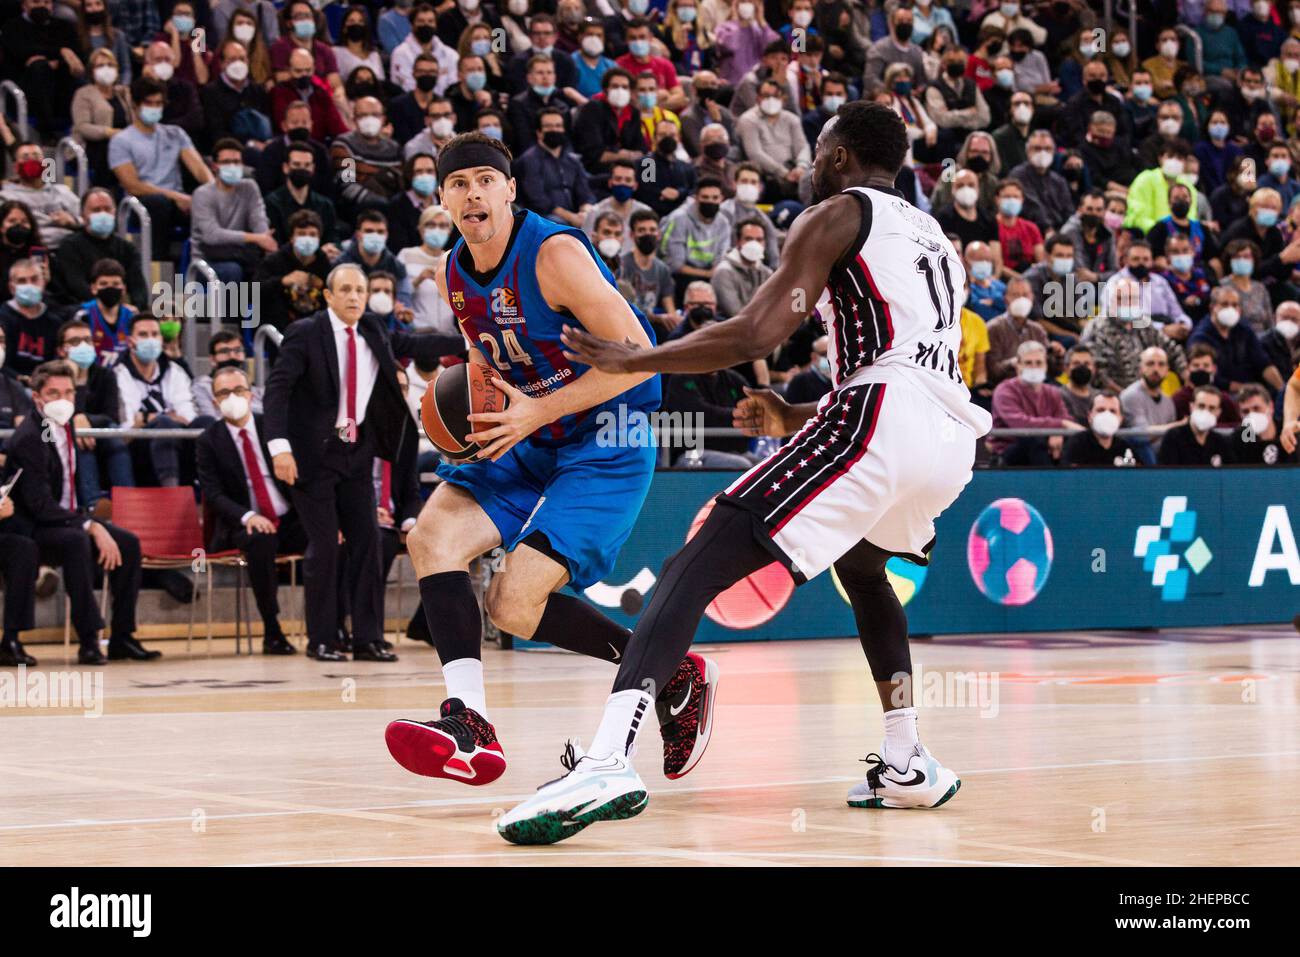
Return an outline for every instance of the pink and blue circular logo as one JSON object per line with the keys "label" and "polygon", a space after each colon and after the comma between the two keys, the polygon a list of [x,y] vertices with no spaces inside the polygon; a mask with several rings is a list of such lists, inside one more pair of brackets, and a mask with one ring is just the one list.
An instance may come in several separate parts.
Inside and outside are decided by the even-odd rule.
{"label": "pink and blue circular logo", "polygon": [[1031,505],[1019,498],[1003,498],[993,502],[982,511],[970,530],[967,546],[968,565],[974,582],[983,595],[994,603],[1012,606],[1024,605],[1034,600],[1046,584],[1050,571],[1054,553],[1051,533],[1041,514]]}

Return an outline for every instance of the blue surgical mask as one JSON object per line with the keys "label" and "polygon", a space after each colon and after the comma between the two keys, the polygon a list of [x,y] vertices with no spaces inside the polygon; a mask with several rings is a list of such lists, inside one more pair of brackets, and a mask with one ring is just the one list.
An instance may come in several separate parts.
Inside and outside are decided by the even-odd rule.
{"label": "blue surgical mask", "polygon": [[1231,260],[1231,270],[1234,275],[1248,277],[1253,274],[1253,258],[1235,258]]}
{"label": "blue surgical mask", "polygon": [[218,167],[218,174],[222,182],[227,185],[233,186],[240,182],[243,177],[243,170],[242,165],[224,164]]}
{"label": "blue surgical mask", "polygon": [[142,106],[138,113],[141,122],[148,126],[155,126],[160,122],[163,116],[163,108],[155,106]]}
{"label": "blue surgical mask", "polygon": [[306,259],[315,255],[320,246],[319,237],[307,235],[298,236],[293,239],[293,247],[296,254],[301,258]]}
{"label": "blue surgical mask", "polygon": [[436,175],[432,174],[418,174],[412,178],[412,187],[416,193],[426,197],[432,195],[436,187],[437,181]]}
{"label": "blue surgical mask", "polygon": [[628,43],[629,52],[635,57],[640,58],[648,56],[650,52],[650,42],[647,40],[633,40]]}
{"label": "blue surgical mask", "polygon": [[1283,158],[1279,158],[1269,162],[1268,168],[1271,175],[1276,179],[1282,179],[1290,172],[1291,164],[1289,160]]}
{"label": "blue surgical mask", "polygon": [[361,238],[361,247],[363,251],[370,255],[377,255],[385,248],[386,242],[386,235],[371,232],[363,234]]}
{"label": "blue surgical mask", "polygon": [[474,55],[481,57],[487,56],[491,51],[491,41],[486,39],[481,39],[472,41],[471,46],[471,50]]}
{"label": "blue surgical mask", "polygon": [[95,362],[97,357],[97,353],[95,347],[91,343],[83,342],[71,348],[68,353],[68,358],[72,361],[79,367],[83,369],[87,368]]}
{"label": "blue surgical mask", "polygon": [[643,92],[638,94],[638,102],[642,110],[652,110],[657,106],[658,102],[657,93]]}
{"label": "blue surgical mask", "polygon": [[1010,197],[999,200],[999,209],[1002,214],[1009,217],[1014,217],[1019,215],[1022,209],[1023,202],[1020,198]]}
{"label": "blue surgical mask", "polygon": [[982,281],[989,279],[992,275],[992,262],[982,260],[970,263],[970,272],[973,278],[977,280]]}
{"label": "blue surgical mask", "polygon": [[676,12],[679,20],[684,23],[692,23],[696,20],[697,12],[696,8],[692,7],[679,7]]}
{"label": "blue surgical mask", "polygon": [[34,284],[20,284],[15,287],[15,299],[22,306],[27,307],[31,307],[41,304],[43,297],[43,288]]}
{"label": "blue surgical mask", "polygon": [[1225,19],[1224,14],[1214,13],[1206,13],[1204,17],[1204,23],[1207,28],[1211,30],[1217,30],[1224,25]]}
{"label": "blue surgical mask", "polygon": [[534,93],[541,98],[545,99],[549,97],[555,92],[555,85],[539,85],[535,84],[530,86]]}
{"label": "blue surgical mask", "polygon": [[115,231],[116,222],[114,214],[107,212],[95,212],[88,217],[88,229],[91,234],[104,239]]}
{"label": "blue surgical mask", "polygon": [[449,237],[449,231],[445,229],[435,227],[431,227],[423,230],[423,239],[426,245],[434,249],[443,249]]}
{"label": "blue surgical mask", "polygon": [[1193,266],[1194,258],[1192,254],[1177,254],[1170,257],[1171,266],[1175,272],[1184,273],[1190,272]]}
{"label": "blue surgical mask", "polygon": [[998,85],[1005,89],[1011,89],[1014,83],[1014,71],[1010,69],[999,69],[995,74]]}
{"label": "blue surgical mask", "polygon": [[148,363],[156,361],[161,355],[163,346],[162,339],[142,339],[134,344],[133,350],[137,358],[142,362]]}
{"label": "blue surgical mask", "polygon": [[1214,123],[1209,125],[1208,131],[1211,138],[1217,140],[1222,140],[1226,139],[1230,131],[1229,125],[1225,123]]}
{"label": "blue surgical mask", "polygon": [[500,141],[503,140],[503,135],[502,128],[498,126],[490,126],[479,129],[482,133],[490,138]]}
{"label": "blue surgical mask", "polygon": [[195,26],[195,21],[193,17],[182,15],[177,15],[172,17],[172,21],[178,32],[183,36],[188,36],[193,30]]}
{"label": "blue surgical mask", "polygon": [[311,20],[299,20],[293,22],[293,26],[294,34],[300,39],[310,39],[314,37],[316,32],[316,28],[315,23]]}
{"label": "blue surgical mask", "polygon": [[1275,226],[1278,218],[1278,214],[1275,210],[1269,209],[1258,209],[1254,216],[1254,220],[1257,225],[1263,228],[1269,228]]}
{"label": "blue surgical mask", "polygon": [[463,79],[468,89],[472,92],[477,92],[482,90],[486,85],[486,74],[481,71],[475,71],[464,74]]}
{"label": "blue surgical mask", "polygon": [[537,54],[549,57],[553,56],[554,50],[554,44],[550,46],[542,47],[534,47],[534,53]]}
{"label": "blue surgical mask", "polygon": [[824,96],[822,104],[824,109],[827,113],[835,114],[845,101],[845,97],[837,95]]}
{"label": "blue surgical mask", "polygon": [[618,184],[610,187],[611,194],[617,202],[624,203],[631,199],[635,192],[635,187],[624,184]]}

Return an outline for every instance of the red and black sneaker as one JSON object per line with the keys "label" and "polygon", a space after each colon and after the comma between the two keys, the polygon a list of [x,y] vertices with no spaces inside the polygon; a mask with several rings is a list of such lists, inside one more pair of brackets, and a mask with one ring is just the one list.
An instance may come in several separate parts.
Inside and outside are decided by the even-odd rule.
{"label": "red and black sneaker", "polygon": [[711,736],[714,706],[720,671],[715,662],[695,653],[688,653],[656,702],[656,709],[663,739],[665,776],[671,779],[681,778],[691,771],[702,757]]}
{"label": "red and black sneaker", "polygon": [[507,767],[503,751],[497,740],[494,727],[477,712],[466,707],[460,699],[454,698],[442,702],[439,720],[427,722],[401,719],[389,723],[385,735],[387,746],[394,759],[407,770],[420,775],[446,778],[477,786],[489,784],[501,776]]}

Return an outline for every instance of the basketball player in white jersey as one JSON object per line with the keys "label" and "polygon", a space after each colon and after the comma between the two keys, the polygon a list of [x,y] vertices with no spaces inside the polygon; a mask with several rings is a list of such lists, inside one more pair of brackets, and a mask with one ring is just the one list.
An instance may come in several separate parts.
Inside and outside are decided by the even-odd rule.
{"label": "basketball player in white jersey", "polygon": [[647,803],[646,788],[631,763],[638,734],[653,708],[656,694],[688,649],[705,608],[723,589],[778,559],[801,584],[833,566],[851,601],[863,646],[885,711],[885,740],[864,781],[849,792],[850,806],[880,808],[938,807],[957,793],[959,778],[932,757],[917,737],[905,616],[885,574],[885,563],[896,554],[924,565],[934,542],[934,521],[970,480],[977,440],[991,425],[988,414],[971,403],[958,366],[961,294],[965,278],[961,260],[935,220],[911,205],[892,187],[909,145],[903,121],[888,107],[859,101],[842,106],[818,138],[813,175],[814,205],[798,217],[789,233],[778,269],[736,317],[648,351],[568,329],[563,338],[572,356],[608,372],[702,373],[766,356],[789,337],[813,308],[826,327],[834,390],[814,406],[791,407],[769,393],[752,394],[737,410],[737,419],[755,429],[794,437],[725,490],[699,532],[667,564],[633,633],[595,740],[571,771],[498,820],[499,833],[514,843],[553,843],[596,821],[634,817]]}

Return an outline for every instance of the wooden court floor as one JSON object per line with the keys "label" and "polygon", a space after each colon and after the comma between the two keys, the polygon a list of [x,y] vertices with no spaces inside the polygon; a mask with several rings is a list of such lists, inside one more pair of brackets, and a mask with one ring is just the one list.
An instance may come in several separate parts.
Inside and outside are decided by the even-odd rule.
{"label": "wooden court floor", "polygon": [[[857,760],[880,746],[881,718],[857,640],[739,643],[706,647],[723,668],[715,735],[705,761],[678,783],[662,778],[657,733],[645,733],[637,765],[652,794],[647,811],[631,822],[597,825],[555,848],[514,849],[495,835],[493,817],[561,771],[558,759],[566,736],[592,734],[613,673],[610,666],[562,653],[484,650],[490,707],[510,763],[506,776],[484,790],[410,775],[392,763],[383,744],[383,728],[394,716],[428,716],[443,694],[433,650],[404,641],[398,665],[233,657],[231,642],[218,642],[215,657],[185,659],[181,642],[158,643],[170,653],[157,664],[121,664],[105,668],[101,717],[43,706],[30,692],[0,709],[0,865],[860,865],[1282,865],[1300,860],[1300,635],[1283,626],[1153,633],[1077,633],[1024,637],[952,637],[913,643],[913,657],[922,669],[922,740],[964,779],[959,795],[937,812],[848,809],[844,793],[865,771]],[[36,646],[44,674],[62,668],[60,648]]]}

